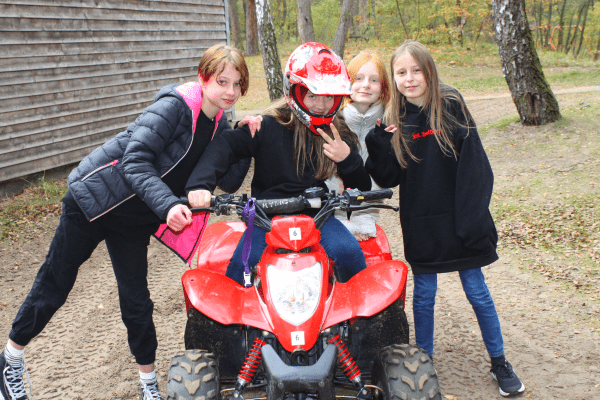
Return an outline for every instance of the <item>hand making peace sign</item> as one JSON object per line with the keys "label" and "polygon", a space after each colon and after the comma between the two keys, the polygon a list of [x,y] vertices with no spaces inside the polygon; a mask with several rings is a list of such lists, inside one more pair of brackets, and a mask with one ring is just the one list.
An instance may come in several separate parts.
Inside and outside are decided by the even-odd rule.
{"label": "hand making peace sign", "polygon": [[338,131],[333,123],[330,123],[330,127],[333,134],[333,139],[321,129],[317,127],[317,130],[326,142],[323,146],[324,154],[333,161],[337,163],[343,161],[349,155],[351,151],[349,146],[341,138]]}

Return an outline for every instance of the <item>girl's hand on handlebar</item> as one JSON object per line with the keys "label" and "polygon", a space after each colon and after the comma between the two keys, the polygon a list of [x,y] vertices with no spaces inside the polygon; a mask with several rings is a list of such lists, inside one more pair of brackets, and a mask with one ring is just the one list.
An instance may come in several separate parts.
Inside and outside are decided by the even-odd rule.
{"label": "girl's hand on handlebar", "polygon": [[188,199],[191,208],[199,208],[210,207],[211,199],[212,195],[210,191],[204,190],[196,190],[188,193]]}
{"label": "girl's hand on handlebar", "polygon": [[179,232],[192,223],[192,214],[188,207],[182,204],[178,204],[171,208],[168,213],[167,218],[167,224],[170,229],[175,232]]}
{"label": "girl's hand on handlebar", "polygon": [[333,138],[326,134],[321,128],[316,129],[326,142],[323,146],[324,154],[333,161],[337,163],[342,161],[347,158],[351,151],[349,146],[342,140],[338,132],[333,123],[331,123],[330,128],[333,134]]}

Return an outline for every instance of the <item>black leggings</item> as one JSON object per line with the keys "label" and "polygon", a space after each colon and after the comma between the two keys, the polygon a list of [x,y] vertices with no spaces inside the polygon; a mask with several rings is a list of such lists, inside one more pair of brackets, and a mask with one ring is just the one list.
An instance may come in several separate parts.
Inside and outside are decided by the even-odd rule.
{"label": "black leggings", "polygon": [[81,211],[63,204],[63,212],[45,260],[39,270],[32,287],[20,309],[13,323],[9,338],[19,345],[25,346],[42,331],[56,311],[64,304],[74,285],[79,268],[90,256],[101,241],[105,241],[112,263],[117,283],[122,319],[127,329],[130,349],[138,364],[145,365],[154,363],[157,344],[156,331],[152,320],[153,306],[147,284],[147,249],[151,235],[157,230],[159,224],[151,224],[132,226],[122,224],[115,218],[106,215],[90,223]]}

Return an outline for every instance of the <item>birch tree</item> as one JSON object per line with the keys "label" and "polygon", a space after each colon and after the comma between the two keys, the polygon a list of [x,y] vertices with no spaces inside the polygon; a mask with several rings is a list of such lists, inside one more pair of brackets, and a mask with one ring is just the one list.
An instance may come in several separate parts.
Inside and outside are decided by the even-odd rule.
{"label": "birch tree", "polygon": [[536,51],[535,46],[526,16],[523,0],[492,0],[492,8],[495,31],[495,37],[499,50],[503,74],[506,80],[523,125],[541,125],[553,122],[561,118],[558,104],[549,85],[546,80]]}
{"label": "birch tree", "polygon": [[274,26],[272,20],[269,0],[256,0],[256,8],[258,32],[260,46],[269,94],[270,100],[273,101],[283,96],[283,76],[280,59],[278,53]]}

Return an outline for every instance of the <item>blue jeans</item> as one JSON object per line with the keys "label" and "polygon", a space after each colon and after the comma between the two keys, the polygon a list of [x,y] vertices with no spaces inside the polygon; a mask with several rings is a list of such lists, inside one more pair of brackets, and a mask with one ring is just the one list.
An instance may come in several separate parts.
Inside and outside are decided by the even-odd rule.
{"label": "blue jeans", "polygon": [[[487,286],[481,268],[458,271],[466,295],[475,312],[486,348],[490,357],[496,357],[504,354],[503,339],[499,320],[494,303]],[[429,355],[433,357],[434,339],[434,309],[437,286],[437,274],[420,274],[414,276],[413,310],[416,341],[417,345],[425,350]]]}
{"label": "blue jeans", "polygon": [[[361,248],[356,239],[340,221],[331,216],[324,224],[320,230],[321,234],[320,244],[322,245],[328,255],[337,264],[337,272],[340,282],[346,282],[353,276],[360,271],[366,268],[366,263],[364,255]],[[263,252],[267,245],[265,239],[266,231],[254,225],[252,233],[252,237],[251,250],[248,262],[250,269],[259,262]],[[225,275],[243,285],[243,275],[244,269],[242,255],[243,245],[245,234],[244,233],[231,259]]]}

